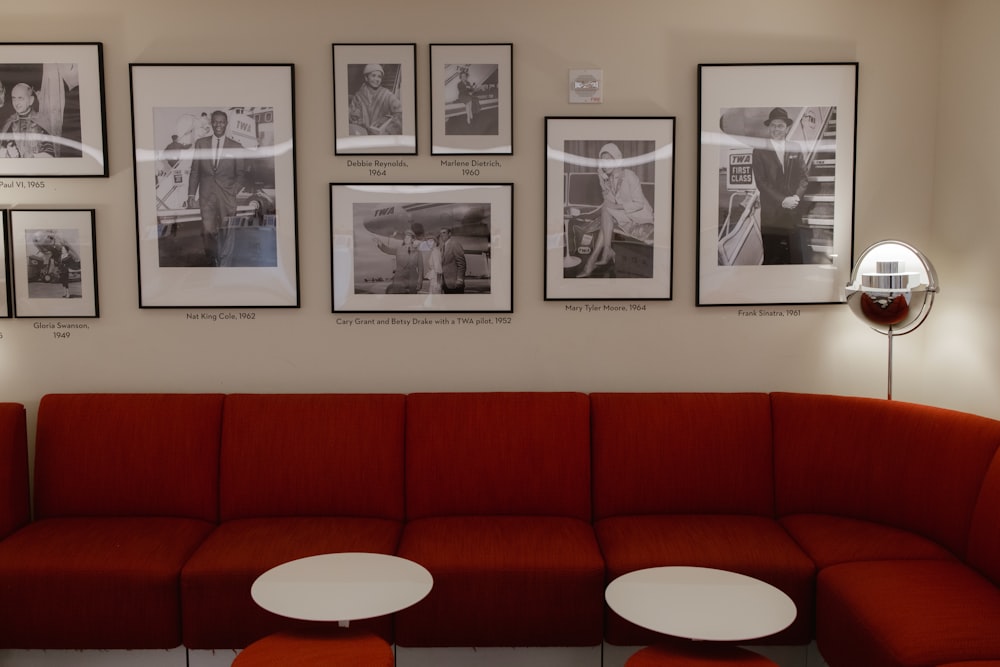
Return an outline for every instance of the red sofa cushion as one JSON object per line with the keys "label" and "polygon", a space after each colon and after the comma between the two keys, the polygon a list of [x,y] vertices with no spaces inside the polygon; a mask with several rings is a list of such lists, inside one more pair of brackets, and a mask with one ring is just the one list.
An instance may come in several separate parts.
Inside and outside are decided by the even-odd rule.
{"label": "red sofa cushion", "polygon": [[593,646],[601,643],[604,576],[604,564],[590,523],[578,519],[554,517],[477,517],[418,518],[405,526],[398,554],[425,566],[434,577],[433,587],[427,597],[413,606],[396,613],[396,643],[403,646]]}
{"label": "red sofa cushion", "polygon": [[69,394],[43,396],[39,406],[35,451],[35,517],[163,516],[183,517],[215,521],[218,516],[218,469],[222,395],[208,394]]}
{"label": "red sofa cushion", "polygon": [[0,539],[26,523],[30,516],[29,484],[27,452],[26,421],[24,406],[16,403],[0,403]]}
{"label": "red sofa cushion", "polygon": [[[607,583],[628,572],[650,567],[677,565],[698,566],[728,570],[755,577],[776,586],[790,596],[797,608],[797,617],[790,627],[756,643],[779,644],[807,644],[813,636],[814,580],[816,567],[775,520],[759,516],[707,515],[657,515],[609,518],[595,522],[595,531],[607,565]],[[634,625],[608,609],[606,639],[614,645],[635,645],[657,643],[661,638],[658,634]]]}
{"label": "red sofa cushion", "polygon": [[227,395],[225,402],[221,456],[220,509],[222,521],[237,518],[277,516],[345,516],[376,517],[399,520],[403,518],[403,447],[404,401],[403,395],[358,394],[248,395]]}
{"label": "red sofa cushion", "polygon": [[[401,526],[399,521],[374,518],[328,517],[283,517],[224,521],[208,538],[186,564],[181,575],[181,590],[184,645],[193,649],[241,648],[271,633],[281,631],[301,631],[325,625],[280,617],[259,607],[250,596],[251,585],[258,576],[272,567],[291,560],[326,553],[363,551],[393,555],[398,545]],[[391,638],[391,617],[383,617],[350,624],[379,634],[387,640]]]}
{"label": "red sofa cushion", "polygon": [[906,403],[865,398],[779,393],[771,394],[774,425],[776,499],[778,516],[793,514],[828,514],[866,520],[908,530],[937,541],[960,556],[965,553],[972,513],[985,472],[1000,442],[1000,422],[964,413]]}
{"label": "red sofa cushion", "polygon": [[713,642],[689,642],[684,644],[679,643],[661,644],[645,647],[629,657],[624,667],[779,667],[778,664],[763,656],[737,646]]}
{"label": "red sofa cushion", "polygon": [[385,640],[375,635],[336,628],[330,628],[327,632],[297,633],[278,633],[259,640],[240,653],[232,663],[232,667],[345,667],[393,667],[395,663],[394,651]]}
{"label": "red sofa cushion", "polygon": [[0,647],[28,649],[168,649],[181,644],[179,588],[181,567],[214,525],[200,520],[180,518],[94,518],[46,518],[29,524],[0,543]]}
{"label": "red sofa cushion", "polygon": [[821,569],[838,563],[869,560],[924,559],[953,559],[954,555],[935,542],[910,532],[884,525],[845,517],[797,514],[784,517],[779,520],[781,524]]}
{"label": "red sofa cushion", "polygon": [[589,402],[586,395],[577,393],[483,393],[412,394],[407,397],[406,455],[406,511],[409,519],[454,515],[544,515],[570,517],[591,521]]}
{"label": "red sofa cushion", "polygon": [[773,516],[773,470],[769,398],[766,394],[670,393],[601,394],[591,394],[594,471],[594,512],[597,519],[619,515],[666,513],[734,513]]}
{"label": "red sofa cushion", "polygon": [[830,665],[864,665],[868,667],[916,667],[963,660],[992,659],[1000,655],[1000,589],[959,561],[932,560],[847,562],[821,570],[817,583],[817,646]]}
{"label": "red sofa cushion", "polygon": [[994,583],[1000,586],[1000,451],[994,458],[985,478],[974,513],[971,527],[967,560],[973,566],[989,577]]}

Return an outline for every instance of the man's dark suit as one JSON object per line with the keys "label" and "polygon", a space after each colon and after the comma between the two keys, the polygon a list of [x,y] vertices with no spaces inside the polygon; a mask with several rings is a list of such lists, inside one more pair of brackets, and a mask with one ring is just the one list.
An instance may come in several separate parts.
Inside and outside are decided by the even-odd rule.
{"label": "man's dark suit", "polygon": [[450,237],[443,245],[441,249],[442,275],[442,292],[447,293],[464,293],[466,266],[466,260],[463,246],[456,240]]}
{"label": "man's dark suit", "polygon": [[235,215],[237,206],[237,195],[244,183],[247,176],[247,162],[244,158],[242,145],[228,137],[223,138],[221,151],[216,162],[214,136],[210,136],[195,140],[195,158],[192,163],[189,179],[188,196],[193,197],[197,192],[205,242],[206,252],[211,260],[218,261],[218,230],[226,218]]}
{"label": "man's dark suit", "polygon": [[[804,209],[801,204],[793,209],[782,208],[782,201],[789,196],[802,197],[808,184],[807,172],[804,157],[798,145],[786,140],[784,158],[781,162],[772,147],[754,149],[752,155],[752,170],[757,188],[760,193],[761,215],[761,232],[765,239],[764,264],[803,263],[798,231]],[[768,237],[776,243],[780,240],[787,243],[787,250],[775,254],[774,248],[769,252]]]}

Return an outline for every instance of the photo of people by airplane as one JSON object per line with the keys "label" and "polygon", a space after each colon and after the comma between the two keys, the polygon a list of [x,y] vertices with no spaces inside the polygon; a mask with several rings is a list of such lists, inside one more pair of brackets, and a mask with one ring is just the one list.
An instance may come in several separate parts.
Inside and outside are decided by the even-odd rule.
{"label": "photo of people by airplane", "polygon": [[30,299],[68,298],[82,298],[81,267],[79,248],[79,231],[75,229],[27,229],[25,235],[27,266],[27,294]]}
{"label": "photo of people by airplane", "polygon": [[499,135],[499,99],[498,78],[499,66],[495,64],[444,64],[445,135]]}
{"label": "photo of people by airplane", "polygon": [[226,106],[222,107],[157,107],[153,109],[154,139],[158,147],[155,172],[156,211],[159,267],[276,267],[277,263],[274,147],[274,108],[269,106]]}
{"label": "photo of people by airplane", "polygon": [[50,63],[24,64],[2,63],[0,67],[0,158],[77,158],[82,156],[79,71],[77,63]]}
{"label": "photo of people by airplane", "polygon": [[767,106],[721,109],[718,217],[718,266],[832,264],[835,258],[834,242],[837,110],[835,106],[820,107]]}
{"label": "photo of people by airplane", "polygon": [[353,204],[354,241],[353,246],[354,294],[391,294],[414,295],[456,294],[491,294],[491,204],[470,202],[422,202],[400,203],[359,202]]}
{"label": "photo of people by airplane", "polygon": [[655,140],[575,140],[564,141],[564,223],[566,239],[563,263],[563,277],[576,279],[595,278],[651,278],[653,274],[654,212],[652,204],[655,200]]}

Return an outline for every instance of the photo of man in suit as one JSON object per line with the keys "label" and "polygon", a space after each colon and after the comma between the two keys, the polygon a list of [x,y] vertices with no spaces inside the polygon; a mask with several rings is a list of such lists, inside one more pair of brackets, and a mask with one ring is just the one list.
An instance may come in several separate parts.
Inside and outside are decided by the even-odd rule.
{"label": "photo of man in suit", "polygon": [[463,294],[465,290],[466,268],[466,259],[463,246],[456,239],[452,238],[452,230],[448,228],[443,228],[440,233],[440,239],[442,274],[442,291],[446,294]]}
{"label": "photo of man in suit", "polygon": [[801,232],[801,223],[803,214],[802,199],[808,184],[808,170],[802,150],[798,143],[785,140],[793,123],[785,110],[779,107],[771,110],[764,124],[768,130],[768,136],[763,145],[752,150],[752,170],[755,182],[760,195],[760,218],[763,247],[763,264],[803,264]]}
{"label": "photo of man in suit", "polygon": [[226,112],[217,110],[212,112],[210,119],[212,135],[197,139],[188,182],[188,194],[185,208],[200,208],[204,249],[210,266],[219,266],[219,230],[227,218],[235,216],[237,207],[237,195],[249,180],[249,162],[245,159],[243,145],[226,135],[229,120]]}

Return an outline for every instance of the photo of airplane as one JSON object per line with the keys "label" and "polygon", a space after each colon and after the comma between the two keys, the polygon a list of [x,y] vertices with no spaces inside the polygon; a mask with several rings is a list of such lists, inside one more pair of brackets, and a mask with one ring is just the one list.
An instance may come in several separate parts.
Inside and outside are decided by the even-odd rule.
{"label": "photo of airplane", "polygon": [[[394,268],[394,255],[408,232],[413,234],[415,244],[426,260],[433,246],[431,239],[436,239],[443,228],[452,230],[452,239],[462,247],[466,256],[466,293],[490,293],[490,260],[491,206],[487,203],[460,203],[418,202],[395,204],[380,203],[358,203],[354,205],[354,250],[355,294],[384,293],[392,279]],[[419,293],[426,293],[428,286],[425,282]]]}

